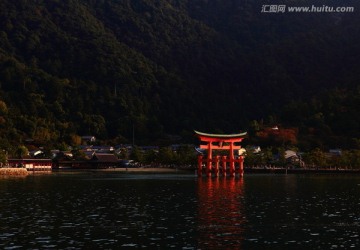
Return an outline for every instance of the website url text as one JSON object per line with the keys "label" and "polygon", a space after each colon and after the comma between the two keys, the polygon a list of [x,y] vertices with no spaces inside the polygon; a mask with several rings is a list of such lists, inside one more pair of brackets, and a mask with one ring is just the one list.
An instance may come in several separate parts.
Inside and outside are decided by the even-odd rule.
{"label": "website url text", "polygon": [[351,6],[339,7],[329,6],[325,5],[319,6],[311,5],[313,6],[296,6],[276,5],[262,5],[261,13],[284,13],[288,12],[297,13],[350,13],[355,11],[355,8]]}

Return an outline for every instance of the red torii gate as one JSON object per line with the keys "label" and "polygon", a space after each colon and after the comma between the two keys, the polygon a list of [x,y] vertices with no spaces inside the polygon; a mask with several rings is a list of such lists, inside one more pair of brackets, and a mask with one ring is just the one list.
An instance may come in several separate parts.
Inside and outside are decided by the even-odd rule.
{"label": "red torii gate", "polygon": [[[194,131],[195,133],[202,142],[206,142],[206,145],[200,143],[200,149],[207,149],[207,159],[203,159],[203,155],[198,155],[198,176],[201,176],[203,172],[203,163],[206,163],[205,170],[207,176],[211,176],[212,172],[213,172],[215,176],[218,176],[220,171],[223,175],[227,175],[227,163],[229,163],[229,169],[228,174],[231,176],[235,176],[236,171],[240,176],[243,176],[243,167],[244,157],[240,156],[235,160],[234,154],[234,150],[240,150],[242,146],[234,144],[241,142],[246,134],[246,132],[237,134],[213,134],[203,133],[198,131]],[[220,157],[221,156],[212,157],[212,150],[229,150],[229,157],[224,156]],[[237,172],[235,168],[235,163],[238,163],[238,167]],[[221,160],[221,169],[219,164]]]}

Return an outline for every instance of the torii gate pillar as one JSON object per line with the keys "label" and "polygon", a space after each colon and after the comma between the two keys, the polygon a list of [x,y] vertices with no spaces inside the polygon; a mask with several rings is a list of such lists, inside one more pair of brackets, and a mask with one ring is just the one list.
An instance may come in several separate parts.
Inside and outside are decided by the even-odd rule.
{"label": "torii gate pillar", "polygon": [[[204,161],[202,154],[198,156],[198,176],[202,176],[203,172],[203,168],[204,162],[205,164],[205,172],[206,176],[210,176],[213,174],[217,177],[220,171],[223,175],[227,174],[234,177],[237,172],[241,176],[243,176],[243,166],[244,158],[242,155],[235,159],[234,150],[240,150],[241,146],[234,143],[240,143],[243,139],[246,133],[223,135],[225,134],[209,134],[195,131],[196,134],[203,143],[205,142],[206,144],[201,144],[199,148],[207,150],[207,158],[205,162]],[[220,159],[219,155],[213,158],[212,151],[215,150],[229,150],[229,157],[223,156],[221,157],[222,169],[219,169],[219,163]],[[238,167],[236,172],[235,162]]]}

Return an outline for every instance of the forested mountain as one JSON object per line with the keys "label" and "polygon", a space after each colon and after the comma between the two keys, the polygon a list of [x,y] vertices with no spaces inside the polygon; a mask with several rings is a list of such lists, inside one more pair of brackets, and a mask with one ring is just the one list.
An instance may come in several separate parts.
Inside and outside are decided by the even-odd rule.
{"label": "forested mountain", "polygon": [[[135,133],[135,143],[141,144],[191,141],[193,129],[211,132],[236,132],[240,130],[250,130],[249,142],[257,142],[256,133],[264,126],[280,125],[294,128],[298,133],[297,146],[306,148],[317,147],[360,147],[360,57],[360,4],[356,1],[341,2],[341,6],[355,6],[354,13],[261,13],[263,4],[276,4],[272,1],[241,0],[18,0],[2,0],[0,4],[0,120],[1,148],[8,148],[31,138],[40,144],[56,147],[78,143],[80,135],[94,135],[98,138],[113,143],[131,142]],[[293,6],[326,4],[330,6],[339,6],[339,1],[299,1],[285,3]]]}

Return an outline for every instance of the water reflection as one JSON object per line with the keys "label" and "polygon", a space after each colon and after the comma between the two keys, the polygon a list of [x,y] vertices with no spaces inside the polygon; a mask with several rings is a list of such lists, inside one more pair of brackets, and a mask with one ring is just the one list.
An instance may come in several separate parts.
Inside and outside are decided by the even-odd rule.
{"label": "water reflection", "polygon": [[360,224],[360,176],[347,176],[246,175],[243,179],[223,178],[196,178],[192,175],[184,176],[162,175],[129,175],[78,174],[80,175],[69,175],[29,176],[25,178],[16,178],[0,179],[0,249],[120,249],[139,248],[162,249],[357,249],[360,244],[359,228]]}
{"label": "water reflection", "polygon": [[198,247],[201,249],[217,249],[231,246],[231,249],[241,249],[242,241],[244,238],[244,224],[246,220],[244,212],[244,188],[243,186],[244,182],[243,178],[223,178],[200,178],[198,182],[198,231],[199,235],[198,240]]}

